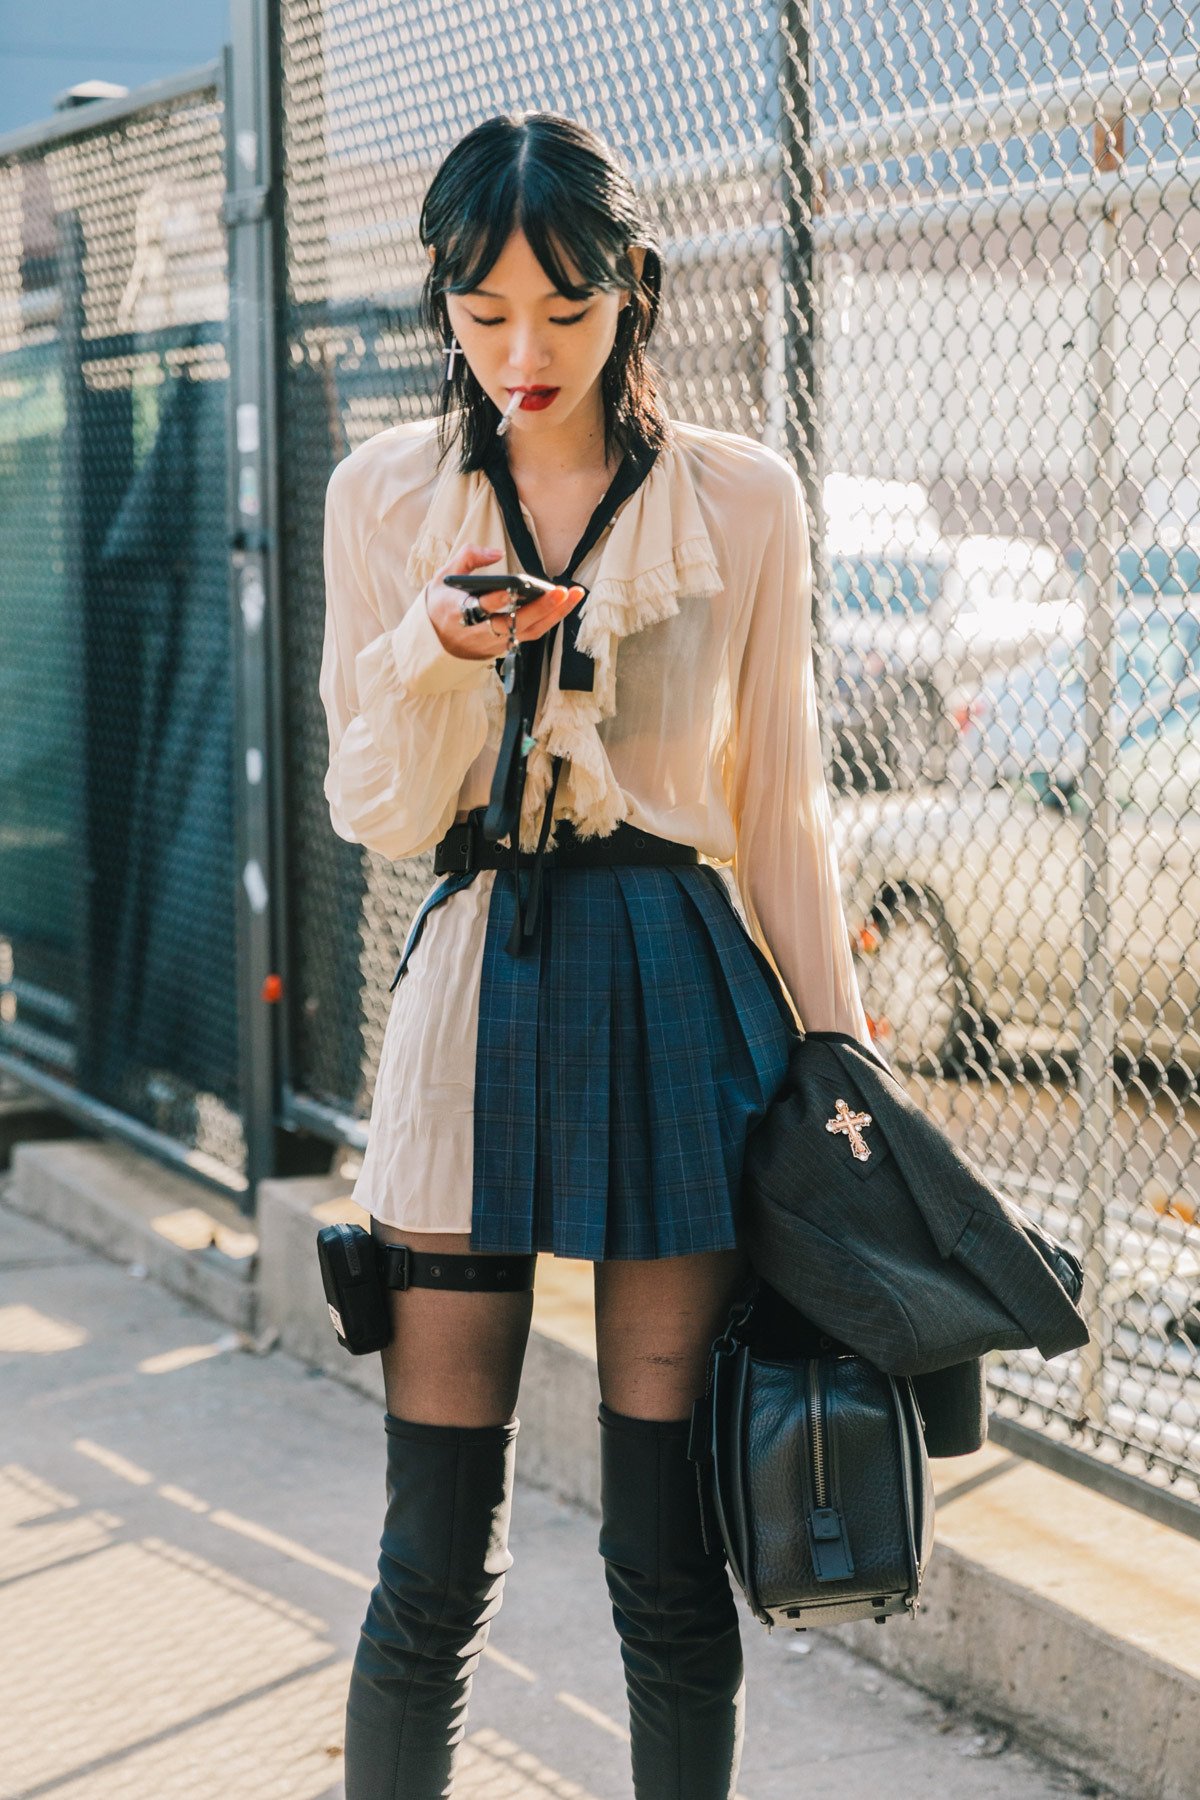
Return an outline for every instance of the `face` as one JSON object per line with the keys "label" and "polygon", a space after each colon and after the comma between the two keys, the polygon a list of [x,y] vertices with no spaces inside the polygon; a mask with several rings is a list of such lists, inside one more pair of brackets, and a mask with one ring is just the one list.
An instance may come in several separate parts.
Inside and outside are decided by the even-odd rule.
{"label": "face", "polygon": [[[585,299],[573,303],[555,291],[523,232],[517,230],[473,294],[445,294],[449,324],[477,381],[502,413],[516,388],[556,390],[549,400],[525,401],[512,422],[514,428],[560,427],[578,413],[592,418],[600,401],[600,375],[614,343],[621,308],[630,302],[627,293],[593,289]],[[639,275],[645,251],[635,246],[629,254]],[[563,263],[572,281],[581,281],[579,269],[566,258]]]}

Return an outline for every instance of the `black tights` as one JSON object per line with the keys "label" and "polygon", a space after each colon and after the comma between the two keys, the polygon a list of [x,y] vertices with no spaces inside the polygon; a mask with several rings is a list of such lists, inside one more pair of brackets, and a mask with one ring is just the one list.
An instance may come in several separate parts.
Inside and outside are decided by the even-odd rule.
{"label": "black tights", "polygon": [[[659,1259],[600,1262],[594,1265],[597,1362],[602,1400],[614,1411],[637,1418],[663,1420],[685,1419],[703,1388],[707,1351],[725,1320],[733,1291],[746,1267],[743,1252],[731,1250]],[[532,1309],[532,1293],[459,1293],[416,1288],[392,1293],[394,1336],[382,1354],[387,1408],[396,1417],[419,1423],[467,1426],[504,1424],[514,1416]],[[449,1253],[470,1251],[468,1235],[413,1233],[381,1225],[376,1228],[393,1242],[410,1242],[416,1248]]]}

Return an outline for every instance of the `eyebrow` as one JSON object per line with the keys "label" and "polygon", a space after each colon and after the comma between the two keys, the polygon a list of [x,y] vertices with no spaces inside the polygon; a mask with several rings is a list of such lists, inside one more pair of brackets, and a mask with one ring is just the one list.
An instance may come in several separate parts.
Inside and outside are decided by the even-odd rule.
{"label": "eyebrow", "polygon": [[[503,300],[505,296],[490,290],[479,287],[470,291],[481,296]],[[558,290],[552,290],[540,297],[543,301],[563,299],[568,299]],[[589,288],[589,295],[593,290]]]}

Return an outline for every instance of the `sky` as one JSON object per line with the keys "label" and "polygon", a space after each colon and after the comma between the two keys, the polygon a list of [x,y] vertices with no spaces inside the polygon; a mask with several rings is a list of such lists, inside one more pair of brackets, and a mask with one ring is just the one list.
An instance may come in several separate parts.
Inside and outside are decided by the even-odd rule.
{"label": "sky", "polygon": [[0,135],[53,116],[56,95],[80,81],[99,79],[134,88],[215,58],[228,37],[228,0],[188,0],[186,6],[163,4],[163,0],[106,0],[102,7],[92,0],[0,0]]}

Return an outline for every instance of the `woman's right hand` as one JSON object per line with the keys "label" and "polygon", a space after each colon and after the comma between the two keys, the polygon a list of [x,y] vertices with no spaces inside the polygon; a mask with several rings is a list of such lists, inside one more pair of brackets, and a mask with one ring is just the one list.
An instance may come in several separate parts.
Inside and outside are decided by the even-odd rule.
{"label": "woman's right hand", "polygon": [[[504,551],[469,544],[454,557],[429,582],[426,594],[426,609],[443,646],[452,655],[475,660],[495,659],[505,653],[509,639],[509,623],[506,615],[474,626],[464,625],[461,615],[465,592],[447,586],[443,578],[449,574],[467,574],[498,560]],[[556,587],[552,593],[522,605],[515,614],[517,642],[535,641],[554,628],[577,603],[585,590],[577,584],[568,588]],[[511,596],[502,588],[475,597],[484,610],[492,614],[507,606]]]}

